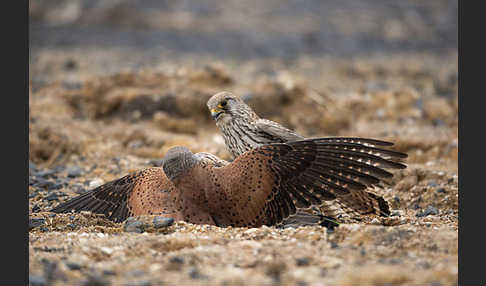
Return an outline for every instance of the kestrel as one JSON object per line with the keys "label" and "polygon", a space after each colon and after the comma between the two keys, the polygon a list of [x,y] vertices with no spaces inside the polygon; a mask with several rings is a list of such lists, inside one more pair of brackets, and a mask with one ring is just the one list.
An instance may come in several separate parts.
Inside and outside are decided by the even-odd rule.
{"label": "kestrel", "polygon": [[[261,118],[241,99],[230,92],[223,91],[214,95],[208,100],[207,105],[216,124],[222,133],[225,143],[231,153],[235,158],[247,151],[265,144],[290,142],[304,139],[304,137],[287,128],[273,121]],[[406,154],[390,151],[377,151],[372,148],[376,146],[392,146],[393,143],[373,139],[359,138],[334,138],[330,137],[328,142],[336,142],[343,152],[333,161],[329,161],[325,168],[321,170],[325,175],[331,177],[344,168],[348,168],[348,164],[363,166],[362,172],[369,166],[374,166],[373,160],[393,160],[407,158]],[[325,202],[321,207],[325,213],[334,211],[336,204],[346,212],[355,216],[374,214],[387,216],[391,213],[388,204],[383,198],[363,189],[359,191],[352,192],[350,196],[339,198],[334,202]],[[378,178],[369,178],[374,185],[379,182]],[[361,153],[363,157],[357,156],[356,153]],[[387,167],[397,167],[397,165]],[[400,168],[405,166],[400,164]],[[390,172],[386,176],[391,176]]]}
{"label": "kestrel", "polygon": [[[296,212],[296,208],[304,208],[330,200],[350,196],[376,182],[377,178],[391,176],[383,167],[404,168],[403,164],[375,156],[358,150],[367,150],[371,153],[385,153],[394,158],[401,157],[400,153],[355,143],[351,149],[349,143],[327,138],[316,138],[286,143],[267,144],[245,152],[230,163],[218,166],[204,156],[192,153],[189,149],[180,146],[172,148],[164,155],[162,168],[149,168],[108,183],[75,198],[53,209],[54,212],[64,212],[86,210],[104,214],[115,221],[120,221],[131,215],[148,214],[155,214],[197,224],[210,224],[219,226],[254,227],[275,225]],[[354,156],[357,160],[349,160],[348,156]]]}

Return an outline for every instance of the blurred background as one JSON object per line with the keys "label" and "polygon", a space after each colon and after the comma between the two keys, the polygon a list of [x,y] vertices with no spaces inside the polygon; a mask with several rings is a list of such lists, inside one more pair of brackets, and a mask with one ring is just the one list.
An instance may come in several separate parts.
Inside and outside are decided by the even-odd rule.
{"label": "blurred background", "polygon": [[258,1],[254,0],[240,1],[233,0],[224,2],[212,0],[192,1],[132,1],[120,0],[98,1],[93,0],[75,1],[44,0],[30,2],[30,36],[32,51],[52,47],[62,48],[91,47],[110,49],[125,48],[144,53],[148,61],[156,59],[163,60],[160,53],[169,53],[174,56],[184,56],[194,54],[210,55],[225,58],[247,59],[273,57],[291,60],[303,55],[324,56],[350,56],[358,54],[429,51],[435,53],[442,53],[457,50],[457,1],[449,0],[419,1],[410,0],[406,1],[367,0],[361,1],[338,0],[324,1],[315,0],[297,1]]}
{"label": "blurred background", "polygon": [[[423,1],[382,1],[374,0],[352,1],[252,1],[150,1],[38,0],[29,2],[30,30],[30,159],[39,164],[56,165],[81,157],[129,154],[144,158],[161,157],[167,148],[175,144],[185,144],[197,151],[204,150],[230,158],[204,104],[211,95],[222,90],[232,91],[243,97],[260,115],[277,121],[307,136],[330,135],[348,135],[385,138],[398,141],[403,151],[412,151],[412,160],[424,162],[430,159],[425,154],[439,144],[446,146],[457,137],[457,29],[458,13],[457,1],[447,0]],[[456,147],[452,146],[432,153],[437,161]],[[108,152],[98,154],[104,147]]]}

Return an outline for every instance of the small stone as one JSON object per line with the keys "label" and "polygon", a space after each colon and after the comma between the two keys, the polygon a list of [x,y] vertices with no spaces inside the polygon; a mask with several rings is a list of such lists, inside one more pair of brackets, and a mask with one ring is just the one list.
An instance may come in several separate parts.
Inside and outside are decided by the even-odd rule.
{"label": "small stone", "polygon": [[29,230],[30,230],[34,228],[38,227],[44,224],[45,222],[46,221],[42,218],[29,218]]}
{"label": "small stone", "polygon": [[156,229],[170,226],[174,223],[174,219],[172,218],[170,218],[157,216],[153,218],[153,224]]}
{"label": "small stone", "polygon": [[299,266],[306,266],[310,264],[310,259],[306,257],[301,257],[303,258],[297,258],[296,261],[296,265]]}
{"label": "small stone", "polygon": [[50,194],[46,197],[45,198],[46,200],[51,201],[58,200],[59,198],[59,197],[56,193],[52,193]]}
{"label": "small stone", "polygon": [[174,256],[169,259],[169,262],[166,269],[172,271],[180,271],[184,262],[184,260],[183,258],[178,256]]}
{"label": "small stone", "polygon": [[205,275],[201,274],[197,268],[195,267],[191,267],[191,269],[189,271],[189,277],[192,279],[206,279],[209,278]]}
{"label": "small stone", "polygon": [[123,284],[123,286],[150,286],[153,284],[149,281],[143,281],[139,282],[131,283]]}
{"label": "small stone", "polygon": [[43,286],[47,285],[47,282],[45,278],[41,276],[35,275],[29,275],[29,285],[32,286]]}
{"label": "small stone", "polygon": [[72,80],[64,80],[62,83],[64,88],[68,90],[78,90],[82,88],[82,83],[78,81]]}
{"label": "small stone", "polygon": [[138,221],[134,219],[128,220],[130,219],[127,219],[124,225],[124,231],[126,232],[130,232],[143,233],[144,231],[144,224],[142,221]]}
{"label": "small stone", "polygon": [[90,189],[93,189],[97,187],[102,185],[104,182],[101,178],[97,178],[92,180],[91,180],[88,185]]}
{"label": "small stone", "polygon": [[84,286],[105,286],[110,285],[109,281],[104,278],[98,274],[94,274],[92,275],[88,275],[87,279],[81,284]]}
{"label": "small stone", "polygon": [[373,218],[370,223],[370,224],[375,225],[380,225],[383,223],[377,218]]}
{"label": "small stone", "polygon": [[184,263],[184,259],[183,258],[178,256],[173,256],[175,257],[171,257],[169,261],[171,263],[182,264]]}
{"label": "small stone", "polygon": [[52,169],[48,170],[42,171],[40,171],[34,174],[39,177],[43,177],[45,178],[53,176],[55,173],[56,175],[56,171]]}
{"label": "small stone", "polygon": [[436,190],[436,192],[441,193],[446,193],[446,190],[444,188],[440,188]]}
{"label": "small stone", "polygon": [[55,183],[51,181],[46,180],[41,178],[38,178],[36,183],[33,184],[33,187],[46,189],[49,190],[53,189],[55,185]]}
{"label": "small stone", "polygon": [[428,206],[425,211],[421,212],[416,214],[417,217],[424,217],[430,215],[438,215],[439,213],[438,209],[432,206]]}
{"label": "small stone", "polygon": [[64,63],[64,69],[67,70],[72,70],[77,68],[77,62],[73,59],[67,59]]}
{"label": "small stone", "polygon": [[71,167],[67,169],[67,176],[72,178],[77,177],[81,175],[82,175],[82,169],[76,166],[75,167]]}
{"label": "small stone", "polygon": [[117,275],[115,274],[117,273],[112,270],[106,269],[108,270],[104,270],[102,273],[103,275],[108,276],[112,276]]}
{"label": "small stone", "polygon": [[79,264],[75,262],[66,262],[66,266],[71,270],[80,270],[82,266]]}
{"label": "small stone", "polygon": [[428,183],[429,188],[430,187],[435,187],[439,185],[434,181],[432,181]]}

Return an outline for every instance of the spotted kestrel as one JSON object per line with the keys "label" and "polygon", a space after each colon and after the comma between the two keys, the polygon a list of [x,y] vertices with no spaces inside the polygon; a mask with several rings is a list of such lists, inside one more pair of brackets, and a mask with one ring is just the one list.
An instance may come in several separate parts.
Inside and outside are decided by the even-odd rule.
{"label": "spotted kestrel", "polygon": [[[205,157],[193,153],[185,147],[173,147],[164,156],[162,168],[149,168],[113,181],[94,189],[54,208],[53,212],[64,212],[86,210],[104,214],[114,221],[121,221],[132,215],[155,214],[197,224],[211,224],[220,226],[253,227],[264,225],[274,225],[296,212],[296,207],[303,208],[329,200],[353,195],[353,192],[365,189],[370,184],[375,183],[378,177],[386,177],[392,175],[381,168],[385,167],[404,168],[402,164],[350,149],[348,144],[326,138],[318,138],[286,143],[264,145],[246,152],[230,163],[218,166]],[[340,155],[353,156],[370,161],[373,165],[350,161]],[[399,153],[372,147],[360,146],[374,152],[385,152],[393,156],[401,156]],[[336,161],[342,163],[340,168],[333,165]]]}
{"label": "spotted kestrel", "polygon": [[[212,96],[207,103],[208,108],[223,136],[226,145],[233,156],[237,157],[247,151],[265,144],[290,142],[304,139],[304,137],[285,127],[273,121],[261,118],[239,97],[230,92],[224,91]],[[392,146],[393,143],[373,139],[357,138],[329,137],[329,142],[338,142],[342,152],[326,165],[322,171],[327,175],[332,175],[330,170],[335,173],[343,170],[351,165],[358,165],[364,168],[375,166],[373,162],[387,160],[400,160],[407,157],[406,154],[390,151],[375,151],[374,146]],[[364,189],[352,193],[352,195],[339,198],[334,202],[324,202],[321,208],[326,215],[334,216],[337,207],[356,217],[363,215],[373,214],[388,216],[390,212],[388,203],[381,197]],[[375,185],[380,180],[376,178],[369,178]],[[347,153],[351,151],[356,153]]]}

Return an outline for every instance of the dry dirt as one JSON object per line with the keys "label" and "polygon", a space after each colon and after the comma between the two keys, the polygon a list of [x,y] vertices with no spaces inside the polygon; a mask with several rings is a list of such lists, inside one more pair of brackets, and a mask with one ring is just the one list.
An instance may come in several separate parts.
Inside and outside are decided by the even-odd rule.
{"label": "dry dirt", "polygon": [[[43,51],[31,67],[32,79],[30,99],[29,145],[31,162],[29,196],[29,218],[44,218],[43,223],[29,231],[29,266],[31,278],[57,285],[109,285],[370,285],[457,285],[458,267],[457,70],[455,53],[439,58],[429,54],[382,56],[341,60],[302,58],[290,65],[275,61],[250,61],[238,63],[209,60],[205,58],[166,62],[146,68],[107,73],[98,65],[87,65],[77,51]],[[392,204],[394,216],[390,219],[378,219],[342,224],[331,233],[319,226],[285,230],[267,227],[255,229],[200,226],[179,222],[161,231],[148,228],[143,234],[123,232],[123,226],[91,214],[52,214],[46,211],[51,207],[86,190],[135,170],[157,164],[167,149],[175,145],[184,145],[195,151],[209,151],[226,159],[230,158],[205,106],[205,102],[212,94],[222,90],[230,90],[243,96],[260,115],[280,122],[307,136],[347,135],[384,139],[396,142],[396,149],[409,154],[407,169],[395,172],[394,178],[375,190]],[[122,55],[84,51],[95,59],[116,62]]]}
{"label": "dry dirt", "polygon": [[[403,11],[422,2],[410,1],[394,10],[391,4],[367,8],[371,18],[384,18],[371,27],[363,25],[349,26],[349,17],[366,24],[366,15],[339,13],[342,1],[326,4],[334,7],[326,19],[318,14],[330,10],[325,7],[294,25],[282,25],[303,17],[289,7],[287,18],[267,26],[254,22],[271,36],[274,45],[258,46],[260,37],[239,32],[253,29],[243,14],[229,14],[240,1],[230,1],[232,5],[211,6],[212,0],[192,3],[196,12],[177,11],[166,14],[149,9],[135,12],[129,1],[109,1],[122,6],[103,4],[106,10],[94,9],[89,13],[79,13],[81,5],[103,5],[93,1],[31,1],[30,17],[46,25],[31,24],[29,119],[29,278],[31,285],[235,285],[363,286],[408,285],[446,286],[458,284],[458,90],[457,49],[439,53],[427,47],[450,41],[454,36],[443,26],[443,34],[434,34],[434,26],[455,10],[427,4],[415,14]],[[224,89],[240,95],[263,117],[279,122],[305,136],[361,136],[392,141],[396,150],[408,153],[407,169],[395,171],[393,178],[380,184],[374,191],[384,197],[392,207],[392,217],[344,222],[332,232],[321,226],[281,229],[273,227],[248,228],[223,228],[177,222],[166,228],[146,227],[143,233],[124,232],[124,223],[113,223],[95,214],[55,214],[48,212],[50,208],[85,191],[136,170],[156,165],[171,146],[183,145],[195,152],[210,152],[228,160],[230,156],[206,107],[207,98]],[[352,43],[376,43],[356,34],[389,37],[378,44],[397,46],[411,38],[417,40],[416,50],[334,57],[305,51],[309,47],[333,49],[333,39],[351,49]],[[294,57],[255,57],[239,42],[230,44],[241,37],[241,41],[254,40],[248,46],[268,53],[279,44],[296,53]],[[99,37],[90,38],[91,33],[96,34],[100,21],[108,26],[135,27],[135,31],[115,33],[102,29]],[[248,10],[252,20],[262,13],[271,17],[280,1],[272,1],[262,10]],[[285,36],[305,34],[307,27],[313,27],[303,48],[291,46],[293,39]],[[211,20],[213,15],[203,16],[204,5],[223,9],[221,22]],[[148,48],[164,42],[181,45],[181,53]],[[139,35],[142,47],[123,47],[127,35]],[[222,38],[222,46],[197,43],[199,33],[207,33],[209,41]],[[217,53],[235,46],[246,56],[240,58]],[[335,24],[336,36],[326,37],[319,27]],[[194,49],[207,48],[204,52],[190,50],[192,45],[179,39],[194,39]],[[105,46],[95,44],[105,38],[112,39]],[[429,14],[431,22],[418,21]],[[399,12],[400,20],[395,20],[392,11]],[[229,25],[234,19],[242,25]],[[169,38],[152,39],[163,34]],[[354,35],[353,42],[344,41]],[[129,41],[140,41],[134,36]]]}

